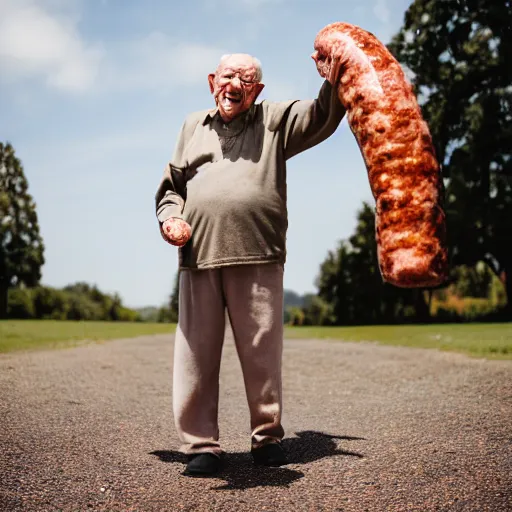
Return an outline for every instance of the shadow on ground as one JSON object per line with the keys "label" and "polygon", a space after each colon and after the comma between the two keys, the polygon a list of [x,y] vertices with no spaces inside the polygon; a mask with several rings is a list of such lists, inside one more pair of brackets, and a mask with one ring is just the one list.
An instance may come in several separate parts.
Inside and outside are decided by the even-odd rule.
{"label": "shadow on ground", "polygon": [[[263,486],[272,486],[287,487],[295,481],[303,477],[304,473],[284,467],[274,468],[253,466],[251,454],[247,453],[230,453],[226,454],[223,470],[215,477],[226,480],[226,484],[213,488],[217,490],[240,490]],[[348,456],[363,458],[362,454],[355,452],[338,449],[337,441],[341,440],[345,441],[364,440],[364,438],[334,435],[313,431],[303,431],[296,433],[296,437],[283,439],[282,445],[286,452],[290,464],[306,464],[326,457],[337,456]],[[149,453],[158,457],[162,462],[187,464],[187,457],[180,452],[164,450]]]}

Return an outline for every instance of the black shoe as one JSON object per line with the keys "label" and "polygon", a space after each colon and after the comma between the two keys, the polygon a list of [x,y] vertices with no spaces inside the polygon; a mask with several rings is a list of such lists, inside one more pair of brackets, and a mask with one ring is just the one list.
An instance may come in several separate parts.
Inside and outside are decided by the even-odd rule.
{"label": "black shoe", "polygon": [[215,475],[220,470],[221,464],[221,457],[209,452],[205,453],[195,454],[188,456],[189,461],[183,475],[188,476],[201,476],[206,477]]}
{"label": "black shoe", "polygon": [[281,466],[287,464],[287,459],[283,449],[280,444],[276,443],[269,443],[257,448],[251,450],[253,460],[256,465],[271,466]]}

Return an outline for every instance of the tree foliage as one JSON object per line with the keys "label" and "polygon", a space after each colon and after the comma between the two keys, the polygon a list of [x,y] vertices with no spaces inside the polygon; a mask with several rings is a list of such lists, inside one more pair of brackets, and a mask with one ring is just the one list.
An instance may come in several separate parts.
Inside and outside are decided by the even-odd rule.
{"label": "tree foliage", "polygon": [[454,277],[453,292],[459,297],[487,298],[491,293],[491,289],[493,282],[493,277],[489,268],[489,267],[482,262],[478,262],[473,268],[466,265],[461,265],[453,270]]}
{"label": "tree foliage", "polygon": [[414,0],[405,15],[403,27],[388,46],[399,61],[412,71],[412,81],[417,91],[425,118],[429,124],[446,181],[446,205],[449,241],[453,264],[474,266],[478,261],[485,261],[496,274],[504,279],[508,296],[508,313],[512,315],[512,33],[512,4],[510,0]]}
{"label": "tree foliage", "polygon": [[375,213],[368,203],[364,203],[357,215],[357,222],[354,234],[347,240],[342,240],[336,250],[330,251],[320,267],[320,271],[316,281],[319,297],[323,303],[310,304],[316,308],[310,312],[307,305],[305,309],[306,318],[322,318],[324,322],[338,325],[357,324],[388,323],[411,320],[423,317],[427,309],[424,296],[421,290],[410,290],[395,287],[383,282],[378,265],[375,235]]}
{"label": "tree foliage", "polygon": [[125,307],[117,294],[111,295],[103,293],[95,286],[80,282],[61,289],[43,286],[39,286],[32,288],[19,287],[11,288],[8,295],[8,317],[22,319],[86,320],[119,321],[141,321],[140,315],[135,311]]}
{"label": "tree foliage", "polygon": [[340,241],[337,249],[329,252],[320,267],[320,271],[316,281],[319,296],[307,298],[302,309],[291,314],[289,320],[293,325],[333,325],[382,324],[424,322],[430,320],[432,310],[436,321],[500,320],[499,309],[504,301],[502,297],[503,285],[482,261],[473,267],[462,265],[452,268],[451,275],[446,285],[434,290],[409,289],[399,288],[383,282],[378,266],[374,213],[369,204],[365,203],[358,212],[355,232],[349,239]]}
{"label": "tree foliage", "polygon": [[16,156],[13,147],[9,144],[0,143],[0,318],[5,317],[7,309],[7,292],[10,287],[18,285],[33,286],[37,285],[41,277],[41,268],[44,263],[44,250],[43,241],[40,235],[35,203],[28,191],[28,183],[21,162]]}
{"label": "tree foliage", "polygon": [[157,318],[158,322],[173,323],[178,323],[179,305],[179,269],[175,276],[174,280],[173,287],[169,300],[168,305],[165,305],[159,308],[158,314]]}
{"label": "tree foliage", "polygon": [[170,299],[169,306],[170,312],[171,322],[177,322],[179,313],[179,270],[176,274],[174,281],[173,290]]}

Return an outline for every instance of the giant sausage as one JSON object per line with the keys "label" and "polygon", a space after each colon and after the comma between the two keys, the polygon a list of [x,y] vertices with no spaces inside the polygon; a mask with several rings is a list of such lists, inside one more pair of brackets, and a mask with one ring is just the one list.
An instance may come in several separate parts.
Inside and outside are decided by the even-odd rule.
{"label": "giant sausage", "polygon": [[347,110],[348,123],[357,141],[366,166],[371,190],[376,202],[376,235],[379,267],[383,280],[399,287],[434,287],[446,281],[448,270],[445,217],[443,206],[443,183],[429,128],[423,117],[411,85],[397,60],[374,35],[356,26],[346,23],[333,23],[322,29],[315,39],[313,57],[320,75],[326,78],[335,76],[339,99]]}

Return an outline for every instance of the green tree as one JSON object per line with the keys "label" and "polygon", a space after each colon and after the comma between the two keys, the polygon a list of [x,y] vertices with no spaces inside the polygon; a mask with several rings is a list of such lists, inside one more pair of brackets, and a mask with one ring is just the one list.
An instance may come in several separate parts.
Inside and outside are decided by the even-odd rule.
{"label": "green tree", "polygon": [[68,307],[67,318],[70,320],[105,320],[105,316],[100,304],[92,300],[89,296],[72,291],[68,291]]}
{"label": "green tree", "polygon": [[79,319],[115,321],[141,321],[140,315],[135,311],[125,307],[119,294],[115,293],[112,295],[102,293],[96,285],[90,285],[84,282],[78,282],[63,288],[68,295],[69,307],[69,311],[68,315],[73,319]]}
{"label": "green tree", "polygon": [[172,293],[170,297],[169,307],[170,313],[169,317],[171,322],[174,323],[178,322],[179,310],[179,270],[175,276]]}
{"label": "green tree", "polygon": [[41,268],[44,263],[44,250],[43,241],[40,235],[35,203],[28,191],[28,183],[21,162],[16,156],[13,147],[8,143],[0,143],[0,318],[5,318],[7,311],[7,299],[8,289],[14,286],[24,286],[31,287],[37,285],[41,277]]}
{"label": "green tree", "polygon": [[[341,241],[336,251],[330,251],[321,266],[316,282],[319,297],[330,307],[322,312],[328,321],[338,324],[357,324],[390,323],[409,319],[424,320],[428,314],[428,305],[423,291],[418,289],[413,290],[400,288],[384,283],[378,266],[377,251],[375,236],[375,216],[373,208],[366,202],[357,214],[357,224],[354,234],[347,240]],[[316,304],[317,310],[322,310],[320,304]]]}
{"label": "green tree", "polygon": [[304,316],[303,323],[306,325],[329,325],[334,324],[335,318],[332,312],[332,306],[319,296],[315,295],[312,295],[307,298],[306,302],[303,308]]}
{"label": "green tree", "polygon": [[157,322],[168,323],[178,323],[179,307],[179,270],[175,276],[174,280],[173,289],[170,295],[168,305],[165,305],[159,308],[157,318]]}
{"label": "green tree", "polygon": [[32,289],[24,288],[10,288],[8,295],[8,309],[7,314],[8,318],[23,319],[31,319],[36,317],[36,314],[33,302]]}
{"label": "green tree", "polygon": [[392,52],[412,73],[412,78],[425,118],[429,124],[439,160],[442,165],[446,187],[446,206],[450,251],[453,264],[474,266],[478,261],[485,261],[497,276],[503,278],[508,299],[506,308],[508,316],[512,317],[512,25],[512,5],[510,0],[414,0],[405,14],[404,25],[388,47]]}
{"label": "green tree", "polygon": [[115,321],[119,320],[123,320],[123,314],[126,319],[126,314],[122,311],[126,308],[123,307],[121,297],[116,293],[112,296],[105,296],[103,300],[103,308],[107,315],[109,320]]}
{"label": "green tree", "polygon": [[480,262],[473,267],[462,265],[453,270],[454,278],[454,292],[459,297],[489,298],[492,284],[492,275],[488,266],[484,262]]}
{"label": "green tree", "polygon": [[305,321],[305,313],[300,307],[296,306],[290,306],[287,308],[288,324],[294,326],[300,326],[304,325]]}
{"label": "green tree", "polygon": [[33,302],[35,313],[35,317],[39,319],[66,319],[70,308],[68,294],[64,291],[49,287],[40,287],[42,286],[32,289]]}

